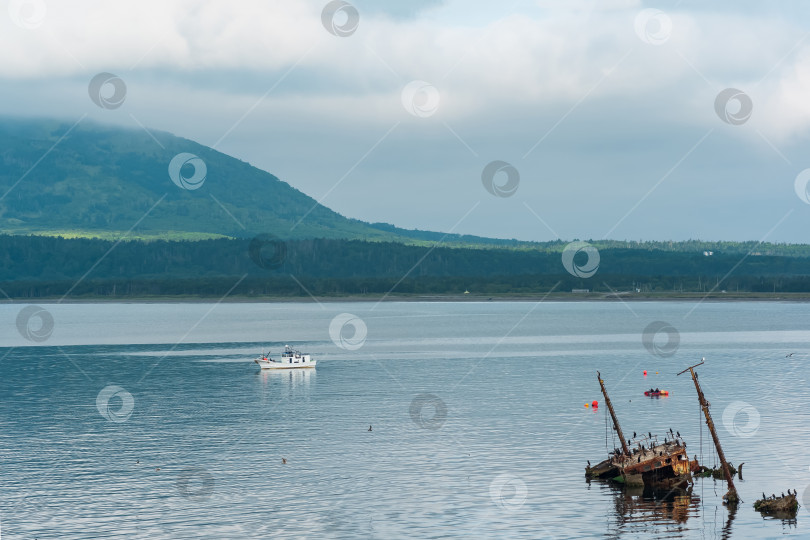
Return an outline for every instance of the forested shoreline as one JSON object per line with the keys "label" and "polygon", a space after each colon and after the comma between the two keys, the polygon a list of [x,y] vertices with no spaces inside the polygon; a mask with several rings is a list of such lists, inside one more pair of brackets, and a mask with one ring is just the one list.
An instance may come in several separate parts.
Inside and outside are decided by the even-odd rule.
{"label": "forested shoreline", "polygon": [[662,249],[660,243],[621,248],[610,242],[599,248],[599,268],[590,278],[577,277],[566,270],[561,261],[563,243],[557,242],[527,248],[479,247],[448,247],[440,244],[412,245],[390,242],[325,239],[282,241],[269,234],[252,239],[221,239],[194,241],[114,241],[95,239],[0,235],[0,287],[9,298],[94,297],[193,296],[292,297],[312,295],[414,294],[524,294],[571,291],[652,293],[717,291],[763,293],[810,293],[810,257],[805,246],[781,246],[770,254],[732,249],[710,253],[683,249],[683,244],[675,244],[671,250]]}

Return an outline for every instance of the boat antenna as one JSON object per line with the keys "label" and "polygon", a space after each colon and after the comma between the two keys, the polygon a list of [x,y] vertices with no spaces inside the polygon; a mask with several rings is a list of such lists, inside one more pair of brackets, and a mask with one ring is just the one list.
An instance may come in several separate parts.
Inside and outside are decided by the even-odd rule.
{"label": "boat antenna", "polygon": [[724,497],[725,501],[730,504],[735,505],[740,501],[724,454],[709,411],[710,404],[706,399],[703,393],[696,374],[694,368],[701,365],[706,361],[704,357],[701,362],[689,367],[676,375],[679,375],[689,371],[692,377],[706,421],[709,430],[715,445],[718,457],[719,457],[724,475],[729,487],[728,491]]}
{"label": "boat antenna", "polygon": [[629,450],[618,421],[605,387],[599,371],[597,371],[597,374],[601,389],[607,406],[612,418],[614,430],[616,431],[621,442],[624,455],[631,455]]}

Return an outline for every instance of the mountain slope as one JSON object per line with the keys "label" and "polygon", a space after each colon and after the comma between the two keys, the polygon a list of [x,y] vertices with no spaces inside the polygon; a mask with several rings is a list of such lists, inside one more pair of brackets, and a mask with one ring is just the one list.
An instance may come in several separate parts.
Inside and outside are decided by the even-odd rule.
{"label": "mountain slope", "polygon": [[[163,132],[151,132],[155,139],[143,130],[100,125],[84,121],[72,129],[73,122],[0,118],[0,214],[0,231],[13,234],[30,233],[110,237],[134,228],[132,236],[190,238],[226,236],[249,237],[259,233],[271,233],[282,238],[344,238],[374,240],[402,240],[397,233],[374,228],[360,221],[346,218],[325,207],[271,174],[200,144]],[[204,161],[208,173],[199,189],[189,190],[174,185],[169,174],[169,163],[180,153],[194,154]],[[180,170],[187,179],[196,172],[190,164]]]}

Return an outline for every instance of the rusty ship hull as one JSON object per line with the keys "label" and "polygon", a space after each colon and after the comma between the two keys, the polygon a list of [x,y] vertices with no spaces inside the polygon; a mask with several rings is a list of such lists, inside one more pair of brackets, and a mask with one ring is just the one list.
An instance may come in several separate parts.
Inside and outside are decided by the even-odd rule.
{"label": "rusty ship hull", "polygon": [[633,446],[629,445],[623,434],[600,373],[596,373],[609,412],[613,423],[613,428],[621,444],[621,448],[615,449],[607,459],[599,463],[594,467],[586,466],[586,477],[608,479],[628,485],[661,488],[683,488],[693,483],[692,474],[699,466],[696,460],[690,461],[686,452],[686,445],[679,437],[665,440],[663,444],[659,444],[657,438],[651,434],[647,437],[643,436],[639,439],[629,441]]}
{"label": "rusty ship hull", "polygon": [[697,461],[690,461],[687,454],[685,445],[677,441],[656,445],[649,448],[642,444],[630,451],[630,455],[617,454],[601,462],[594,467],[586,467],[586,476],[590,478],[597,478],[606,479],[633,486],[642,486],[663,488],[685,487],[693,482],[692,474],[699,466]]}

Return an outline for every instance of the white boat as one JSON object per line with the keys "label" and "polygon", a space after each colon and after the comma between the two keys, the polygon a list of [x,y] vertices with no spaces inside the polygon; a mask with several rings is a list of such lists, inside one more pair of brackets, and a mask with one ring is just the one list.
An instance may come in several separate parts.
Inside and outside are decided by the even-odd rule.
{"label": "white boat", "polygon": [[278,360],[274,359],[264,353],[258,358],[253,361],[259,365],[261,369],[283,369],[306,368],[314,368],[316,365],[316,360],[313,360],[309,354],[302,353],[286,345],[284,351]]}

